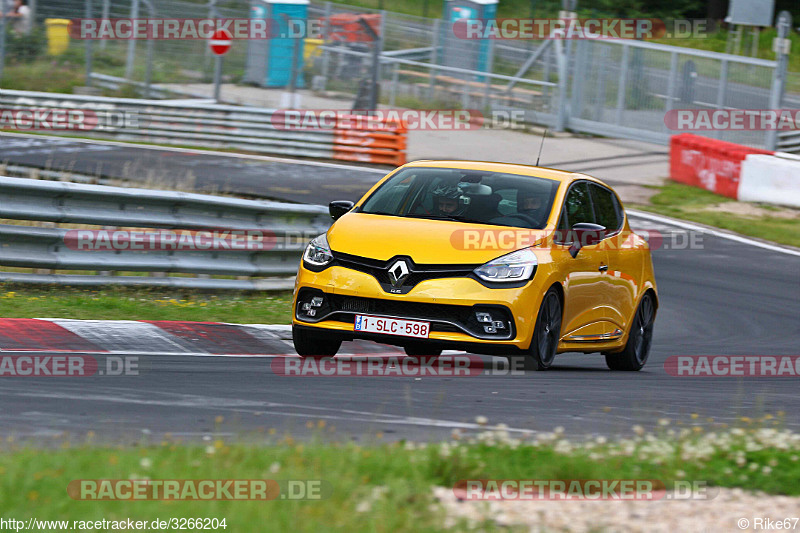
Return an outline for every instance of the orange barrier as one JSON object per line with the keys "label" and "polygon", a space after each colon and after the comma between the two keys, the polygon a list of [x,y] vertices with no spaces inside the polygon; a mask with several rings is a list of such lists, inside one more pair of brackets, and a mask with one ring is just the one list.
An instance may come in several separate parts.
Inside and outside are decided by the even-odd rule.
{"label": "orange barrier", "polygon": [[[339,42],[370,42],[373,40],[358,19],[363,19],[376,34],[380,34],[381,14],[359,14],[341,13],[328,17],[328,27],[327,40]],[[325,20],[323,17],[320,22],[324,24]]]}
{"label": "orange barrier", "polygon": [[[398,166],[406,163],[407,137],[407,129],[402,123],[394,121],[381,121],[376,125],[374,120],[367,121],[359,120],[353,116],[339,116],[337,120],[337,127],[335,131],[333,151],[333,158],[342,160],[355,161]],[[363,125],[368,121],[370,126]]]}

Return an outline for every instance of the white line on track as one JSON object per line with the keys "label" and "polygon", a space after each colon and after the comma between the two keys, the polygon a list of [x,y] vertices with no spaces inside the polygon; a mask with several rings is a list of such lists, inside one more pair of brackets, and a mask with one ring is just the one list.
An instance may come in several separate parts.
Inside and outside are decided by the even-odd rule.
{"label": "white line on track", "polygon": [[674,226],[711,235],[717,237],[785,254],[800,257],[800,250],[798,250],[764,242],[736,234],[713,228],[658,215],[635,210],[626,209],[627,214],[633,217],[663,223]]}

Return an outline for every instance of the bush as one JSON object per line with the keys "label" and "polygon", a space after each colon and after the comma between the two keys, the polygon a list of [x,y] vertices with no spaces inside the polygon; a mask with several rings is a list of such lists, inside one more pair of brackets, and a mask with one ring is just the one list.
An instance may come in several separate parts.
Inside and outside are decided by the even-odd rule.
{"label": "bush", "polygon": [[43,31],[39,30],[31,32],[29,35],[21,35],[9,30],[6,36],[6,60],[10,62],[27,62],[32,61],[43,54],[46,49],[46,38]]}

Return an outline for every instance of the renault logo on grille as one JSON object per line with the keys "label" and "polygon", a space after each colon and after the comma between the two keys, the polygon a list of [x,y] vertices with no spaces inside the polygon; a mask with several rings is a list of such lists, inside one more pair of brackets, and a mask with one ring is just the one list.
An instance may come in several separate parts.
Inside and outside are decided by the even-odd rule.
{"label": "renault logo on grille", "polygon": [[398,260],[389,268],[388,273],[389,279],[391,283],[394,287],[398,287],[402,285],[403,281],[408,277],[409,273],[409,269],[407,264],[403,259]]}

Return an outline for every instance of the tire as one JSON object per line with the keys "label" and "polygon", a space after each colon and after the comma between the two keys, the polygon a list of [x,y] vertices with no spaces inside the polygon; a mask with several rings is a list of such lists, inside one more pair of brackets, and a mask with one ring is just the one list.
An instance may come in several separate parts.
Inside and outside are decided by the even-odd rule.
{"label": "tire", "polygon": [[342,341],[318,335],[307,329],[292,327],[292,338],[294,347],[297,353],[302,357],[309,357],[317,359],[335,356],[341,346]]}
{"label": "tire", "polygon": [[442,352],[442,348],[433,348],[427,347],[423,344],[419,344],[417,345],[410,345],[404,346],[405,353],[409,356],[440,356]]}
{"label": "tire", "polygon": [[651,346],[655,313],[655,305],[652,297],[648,292],[642,299],[637,309],[625,347],[621,352],[605,355],[607,365],[611,370],[626,371],[638,371],[646,364]]}
{"label": "tire", "polygon": [[559,340],[563,314],[561,301],[557,289],[551,287],[544,296],[537,317],[530,348],[522,357],[524,370],[542,371],[550,368],[555,358]]}

